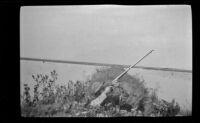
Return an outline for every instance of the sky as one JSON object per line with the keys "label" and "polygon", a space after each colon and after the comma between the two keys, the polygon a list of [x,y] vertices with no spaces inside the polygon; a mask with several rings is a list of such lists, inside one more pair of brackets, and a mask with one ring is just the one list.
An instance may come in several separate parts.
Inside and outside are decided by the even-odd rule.
{"label": "sky", "polygon": [[192,30],[191,7],[187,5],[167,5],[145,6],[131,6],[109,5],[84,5],[80,6],[31,6],[21,7],[20,12],[20,56],[24,57],[67,60],[118,64],[125,64],[129,65],[135,63],[149,51],[153,48],[155,51],[137,65],[139,66],[160,67],[178,68],[192,70]]}

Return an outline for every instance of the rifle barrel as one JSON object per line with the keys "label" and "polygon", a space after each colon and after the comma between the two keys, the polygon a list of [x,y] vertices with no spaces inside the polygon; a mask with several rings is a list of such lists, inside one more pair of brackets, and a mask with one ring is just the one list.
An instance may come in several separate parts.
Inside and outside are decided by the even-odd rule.
{"label": "rifle barrel", "polygon": [[123,76],[125,74],[132,68],[142,60],[147,56],[155,50],[152,50],[150,51],[144,56],[133,65],[132,65],[128,68],[122,73],[113,80],[113,82],[117,82],[117,80]]}

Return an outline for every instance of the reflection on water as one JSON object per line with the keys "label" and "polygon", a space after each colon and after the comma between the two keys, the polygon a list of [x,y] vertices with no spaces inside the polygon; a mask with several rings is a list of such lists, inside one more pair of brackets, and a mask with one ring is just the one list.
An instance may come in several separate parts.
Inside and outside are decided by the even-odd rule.
{"label": "reflection on water", "polygon": [[[143,69],[137,69],[135,68],[131,70],[130,69],[129,74],[134,75],[136,75],[142,79],[144,79],[147,87],[156,88],[158,88],[158,96],[163,99],[170,101],[174,98],[183,107],[187,108],[191,108],[192,102],[192,73],[177,72],[165,71],[147,70]],[[22,85],[27,82],[31,88],[31,91],[33,91],[33,85],[35,84],[31,76],[39,73],[46,74],[50,75],[50,71],[55,70],[58,74],[58,81],[57,79],[58,84],[64,84],[70,80],[75,80],[73,81],[79,80],[83,81],[89,78],[91,74],[96,70],[94,69],[99,67],[95,66],[79,65],[69,64],[49,63],[25,61],[21,61],[20,68],[21,94],[23,91]]]}

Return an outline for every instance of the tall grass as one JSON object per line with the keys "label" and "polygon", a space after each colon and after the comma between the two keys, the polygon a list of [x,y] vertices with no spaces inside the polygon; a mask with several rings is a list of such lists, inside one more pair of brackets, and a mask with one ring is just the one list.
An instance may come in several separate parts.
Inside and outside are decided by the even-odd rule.
{"label": "tall grass", "polygon": [[[25,117],[50,117],[54,116],[71,117],[103,117],[126,116],[142,116],[140,115],[149,116],[172,116],[176,115],[179,109],[178,105],[171,105],[175,103],[165,103],[165,108],[158,98],[155,89],[153,92],[149,89],[144,86],[144,81],[139,79],[135,76],[132,76],[128,74],[124,75],[119,81],[120,83],[120,87],[115,89],[111,92],[103,103],[100,107],[92,107],[88,104],[94,99],[103,91],[105,87],[112,83],[109,83],[125,69],[117,67],[113,67],[109,68],[103,68],[97,69],[95,73],[92,75],[90,80],[84,82],[78,81],[74,82],[70,81],[65,85],[57,85],[58,75],[54,69],[51,73],[50,71],[50,76],[41,74],[32,75],[32,77],[36,83],[34,86],[34,92],[32,101],[29,93],[30,89],[26,83],[24,86],[24,92],[21,99],[21,115]],[[154,105],[156,102],[157,106]]]}

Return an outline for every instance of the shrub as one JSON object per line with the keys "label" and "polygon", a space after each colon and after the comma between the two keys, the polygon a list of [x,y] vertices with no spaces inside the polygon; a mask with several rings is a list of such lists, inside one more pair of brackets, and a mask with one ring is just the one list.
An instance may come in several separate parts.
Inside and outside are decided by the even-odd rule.
{"label": "shrub", "polygon": [[23,105],[27,106],[31,106],[31,100],[30,91],[30,87],[26,84],[24,84],[24,93],[22,97],[22,101],[21,99]]}
{"label": "shrub", "polygon": [[[113,93],[115,95],[119,95],[117,96],[121,95],[119,94],[128,95],[128,97],[126,101],[131,105],[133,105],[138,100],[139,102],[139,99],[144,97],[147,93],[147,88],[145,88],[144,83],[144,81],[143,81],[138,78],[134,76],[128,75],[130,74],[126,74],[121,78],[119,80],[120,84],[120,88],[122,88],[122,90],[118,89],[115,89]],[[98,96],[104,89],[107,85],[111,84],[112,79],[113,80],[124,71],[124,68],[120,67],[112,67],[108,68],[104,68],[96,69],[96,72],[92,75],[91,80],[91,82],[94,82],[91,85],[90,90],[94,91],[90,93],[96,93],[96,95],[94,94],[92,95]],[[97,95],[97,89],[98,90],[100,90],[98,93]],[[99,87],[100,89],[98,89]]]}
{"label": "shrub", "polygon": [[[156,90],[151,91],[144,86],[144,81],[137,78],[128,74],[124,75],[120,80],[120,86],[113,89],[107,96],[100,107],[92,107],[88,104],[99,95],[110,83],[114,78],[124,71],[123,68],[115,67],[111,67],[109,68],[103,68],[97,69],[95,73],[92,75],[91,79],[85,82],[77,81],[76,82],[70,81],[65,85],[57,85],[56,83],[58,75],[54,69],[50,74],[50,76],[41,74],[34,75],[32,76],[36,83],[34,86],[33,100],[31,100],[30,89],[27,84],[24,84],[24,92],[22,97],[21,106],[21,112],[22,116],[29,117],[47,117],[56,116],[63,115],[61,116],[82,117],[104,117],[127,116],[142,116],[140,115],[149,116],[175,116],[179,112],[180,108],[178,104],[173,101],[170,103],[159,100],[156,94]],[[132,111],[133,107],[137,110]]]}

